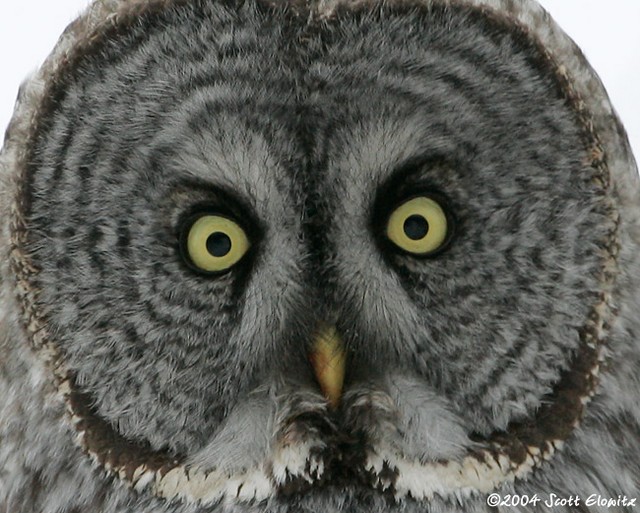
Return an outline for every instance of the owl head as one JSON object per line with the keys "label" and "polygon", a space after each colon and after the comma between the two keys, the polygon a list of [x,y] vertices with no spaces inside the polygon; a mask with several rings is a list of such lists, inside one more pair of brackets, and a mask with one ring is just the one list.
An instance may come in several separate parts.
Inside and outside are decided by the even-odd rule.
{"label": "owl head", "polygon": [[0,506],[48,505],[47,511],[226,512],[424,512],[483,511],[487,492],[545,490],[640,492],[639,390],[640,216],[637,170],[625,135],[599,81],[577,48],[533,0],[463,0],[270,2],[266,0],[98,0],[65,32],[46,64],[23,87],[0,159],[2,178],[2,319],[0,328],[0,471],[10,476],[0,487]]}

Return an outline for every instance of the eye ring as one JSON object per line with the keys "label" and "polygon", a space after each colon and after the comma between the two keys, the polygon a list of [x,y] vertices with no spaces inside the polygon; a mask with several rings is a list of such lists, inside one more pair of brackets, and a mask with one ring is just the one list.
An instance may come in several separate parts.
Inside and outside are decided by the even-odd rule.
{"label": "eye ring", "polygon": [[184,223],[180,238],[180,248],[184,261],[194,270],[202,274],[211,275],[217,275],[228,271],[241,261],[252,245],[245,230],[233,219],[223,214],[206,212],[192,216]]}
{"label": "eye ring", "polygon": [[384,235],[396,250],[411,256],[421,258],[433,257],[439,254],[447,248],[453,236],[454,223],[444,200],[434,195],[425,193],[407,198],[396,206],[391,212],[387,219],[384,229]]}

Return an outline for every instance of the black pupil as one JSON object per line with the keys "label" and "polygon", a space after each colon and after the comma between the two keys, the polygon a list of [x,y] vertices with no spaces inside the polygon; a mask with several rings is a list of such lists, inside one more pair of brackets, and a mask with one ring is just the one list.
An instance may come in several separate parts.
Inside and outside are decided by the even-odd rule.
{"label": "black pupil", "polygon": [[219,232],[214,232],[207,238],[206,245],[207,250],[212,256],[217,257],[223,257],[229,253],[231,249],[232,244],[230,238],[225,233]]}
{"label": "black pupil", "polygon": [[419,215],[412,215],[405,220],[403,227],[405,233],[407,237],[413,240],[419,240],[423,238],[427,235],[429,229],[429,225],[427,221],[423,216]]}

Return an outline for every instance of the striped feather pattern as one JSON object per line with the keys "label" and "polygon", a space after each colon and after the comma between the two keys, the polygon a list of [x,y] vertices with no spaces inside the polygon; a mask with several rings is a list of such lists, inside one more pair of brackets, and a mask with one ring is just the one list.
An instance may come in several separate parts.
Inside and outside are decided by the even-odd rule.
{"label": "striped feather pattern", "polygon": [[[0,482],[0,507],[13,511],[244,512],[485,512],[488,491],[586,493],[594,486],[608,495],[639,490],[637,461],[639,417],[631,412],[639,391],[633,376],[637,361],[636,277],[637,259],[629,251],[640,239],[626,224],[616,184],[626,164],[601,108],[584,95],[596,87],[582,76],[568,76],[563,52],[553,55],[539,41],[549,20],[527,1],[268,3],[261,0],[97,2],[88,18],[74,25],[61,45],[79,35],[48,81],[26,152],[26,175],[12,220],[13,264],[22,283],[15,315],[27,318],[28,335],[45,364],[6,334],[0,348],[40,377],[0,366],[7,412],[27,398],[11,430],[0,420],[0,436],[15,472],[7,493]],[[433,259],[417,259],[394,251],[381,234],[393,206],[423,191],[439,195],[456,222],[452,247]],[[252,248],[240,265],[217,277],[198,275],[185,264],[179,241],[189,215],[204,209],[232,217],[248,230]],[[317,324],[334,323],[350,354],[342,408],[332,413],[322,398],[306,358]],[[65,491],[72,480],[81,491],[76,497]]]}

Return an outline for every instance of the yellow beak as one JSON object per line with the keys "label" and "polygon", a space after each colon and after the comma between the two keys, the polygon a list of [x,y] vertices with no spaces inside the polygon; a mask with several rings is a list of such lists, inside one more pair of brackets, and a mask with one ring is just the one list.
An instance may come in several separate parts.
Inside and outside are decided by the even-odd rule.
{"label": "yellow beak", "polygon": [[316,377],[322,391],[332,408],[337,408],[340,402],[344,380],[345,372],[346,356],[342,342],[334,326],[321,326],[315,335],[313,344],[310,355],[310,360],[314,369]]}

